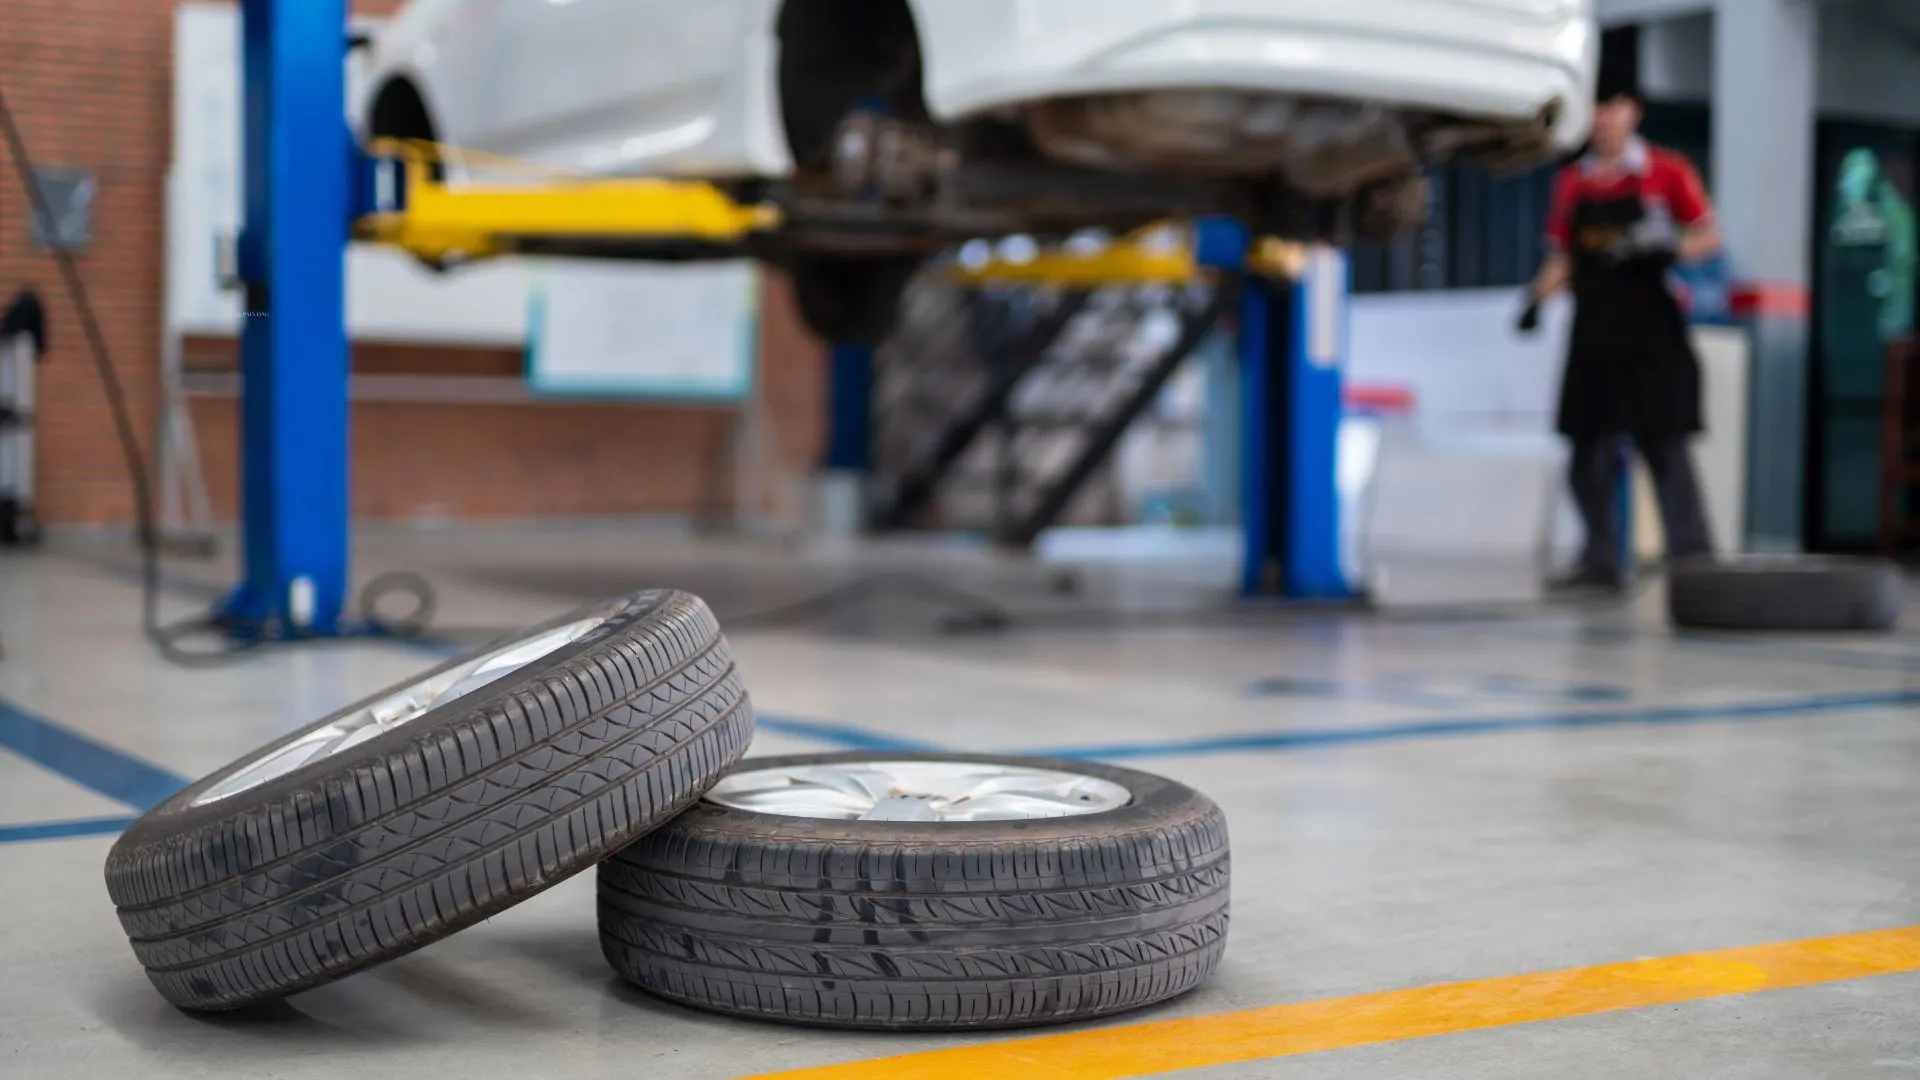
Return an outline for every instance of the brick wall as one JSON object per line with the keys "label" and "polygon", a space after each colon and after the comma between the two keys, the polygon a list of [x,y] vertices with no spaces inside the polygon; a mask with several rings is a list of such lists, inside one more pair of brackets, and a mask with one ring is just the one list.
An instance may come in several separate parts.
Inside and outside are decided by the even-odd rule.
{"label": "brick wall", "polygon": [[[167,0],[7,0],[0,38],[0,86],[38,163],[89,167],[98,179],[94,244],[78,261],[146,445],[151,446],[159,399],[158,369],[164,225],[162,184],[170,147],[172,3]],[[363,404],[353,412],[354,510],[365,517],[646,514],[687,512],[697,507],[726,423],[712,412],[642,406]],[[49,304],[54,349],[41,371],[37,486],[42,517],[50,525],[130,521],[134,506],[102,393],[52,260],[31,252],[26,203],[9,159],[0,182],[0,296],[31,284]],[[768,285],[763,336],[763,375],[778,442],[791,462],[802,465],[816,452],[823,417],[824,357],[799,324],[780,281]],[[233,403],[210,399],[194,405],[202,458],[219,513],[232,514],[238,451]],[[368,348],[356,352],[357,369],[428,371],[445,366],[445,351]],[[361,0],[356,11],[389,14],[399,0]],[[512,370],[518,359],[501,354],[475,359],[465,359]]]}

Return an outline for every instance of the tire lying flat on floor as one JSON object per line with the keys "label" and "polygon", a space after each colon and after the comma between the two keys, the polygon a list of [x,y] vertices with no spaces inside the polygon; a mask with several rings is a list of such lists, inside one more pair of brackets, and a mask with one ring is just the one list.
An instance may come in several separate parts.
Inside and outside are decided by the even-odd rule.
{"label": "tire lying flat on floor", "polygon": [[751,706],[714,618],[702,600],[679,592],[649,592],[590,606],[390,689],[278,741],[194,784],[143,817],[115,843],[106,865],[107,886],[139,960],[163,997],[186,1009],[229,1009],[284,996],[389,960],[500,912],[601,860],[691,804],[744,753],[754,728]]}
{"label": "tire lying flat on floor", "polygon": [[598,873],[602,949],[617,972],[645,990],[686,1005],[748,1017],[844,1028],[937,1030],[1015,1027],[1104,1016],[1170,999],[1197,986],[1215,970],[1225,949],[1229,907],[1228,833],[1220,808],[1191,788],[1141,772],[1079,762],[945,755],[859,753],[747,760],[694,808],[602,865]]}
{"label": "tire lying flat on floor", "polygon": [[1668,578],[1668,605],[1671,622],[1682,628],[1727,630],[1888,631],[1898,626],[1903,604],[1904,581],[1898,564],[1886,560],[1861,558],[1749,556],[1726,561],[1675,566]]}

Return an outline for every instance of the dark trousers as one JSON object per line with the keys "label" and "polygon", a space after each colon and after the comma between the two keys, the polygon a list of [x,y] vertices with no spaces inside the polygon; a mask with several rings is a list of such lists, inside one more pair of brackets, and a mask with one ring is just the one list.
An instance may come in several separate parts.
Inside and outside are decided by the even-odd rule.
{"label": "dark trousers", "polygon": [[1648,466],[1657,498],[1669,560],[1709,555],[1712,551],[1711,532],[1687,437],[1677,437],[1628,441],[1613,437],[1573,439],[1569,481],[1586,531],[1582,570],[1613,575],[1622,572],[1619,504],[1624,458],[1622,444],[1633,445]]}

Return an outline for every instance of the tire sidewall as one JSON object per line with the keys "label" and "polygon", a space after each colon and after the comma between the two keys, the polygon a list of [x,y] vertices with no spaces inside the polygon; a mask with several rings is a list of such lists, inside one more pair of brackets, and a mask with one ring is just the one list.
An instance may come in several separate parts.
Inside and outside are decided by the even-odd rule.
{"label": "tire sidewall", "polygon": [[1668,583],[1668,619],[1682,629],[1741,631],[1885,631],[1896,627],[1900,619],[1904,581],[1897,565],[1881,559],[1818,555],[1814,556],[1746,556],[1705,565],[1676,568]]}
{"label": "tire sidewall", "polygon": [[[502,700],[634,626],[665,606],[673,592],[637,592],[621,599],[587,604],[453,658],[356,701],[216,769],[154,807],[121,834],[112,849],[115,853],[157,843],[207,824],[258,813],[264,807],[284,803],[299,793],[319,793],[330,779],[364,761],[382,759],[402,747],[425,740],[449,726],[467,723],[499,706]],[[422,682],[521,638],[532,637],[563,626],[611,603],[621,603],[621,609],[586,634],[506,676],[361,743],[350,757],[326,756],[244,791],[200,806],[192,805],[195,799],[254,760],[288,746],[316,730],[363,709],[407,687]]]}

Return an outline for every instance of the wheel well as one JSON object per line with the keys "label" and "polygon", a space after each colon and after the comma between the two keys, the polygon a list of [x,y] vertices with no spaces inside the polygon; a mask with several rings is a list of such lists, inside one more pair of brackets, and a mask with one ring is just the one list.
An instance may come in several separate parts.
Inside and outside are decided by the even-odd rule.
{"label": "wheel well", "polygon": [[404,77],[396,77],[385,84],[376,97],[369,114],[369,136],[378,138],[418,139],[431,141],[436,139],[436,130],[423,98],[412,82]]}
{"label": "wheel well", "polygon": [[893,117],[923,121],[928,115],[922,93],[922,68],[918,30],[906,0],[785,0],[775,27],[780,45],[778,81],[786,137],[798,166],[820,165],[829,150],[835,128],[847,114],[871,99],[881,101]]}
{"label": "wheel well", "polygon": [[[383,86],[375,99],[368,118],[368,138],[390,138],[438,142],[438,133],[424,100],[417,87],[405,77],[394,77]],[[436,159],[429,167],[428,174],[431,179],[442,182],[446,179],[446,166]]]}

